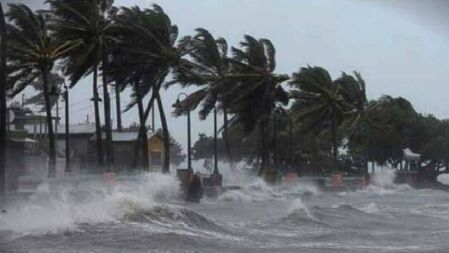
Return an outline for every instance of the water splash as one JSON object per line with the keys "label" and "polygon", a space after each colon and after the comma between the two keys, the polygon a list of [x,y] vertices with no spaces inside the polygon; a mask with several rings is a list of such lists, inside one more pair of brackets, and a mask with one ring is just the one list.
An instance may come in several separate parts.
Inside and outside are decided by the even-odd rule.
{"label": "water splash", "polygon": [[361,210],[366,213],[370,214],[377,213],[380,211],[379,207],[375,204],[377,203],[372,202],[371,203],[365,206],[360,209]]}
{"label": "water splash", "polygon": [[20,201],[9,206],[7,213],[0,217],[0,230],[7,230],[23,234],[55,232],[61,230],[70,230],[77,229],[77,225],[84,223],[91,223],[114,222],[119,221],[126,213],[138,209],[147,209],[153,207],[162,200],[176,198],[179,192],[176,176],[154,173],[140,174],[136,177],[119,180],[114,188],[106,187],[100,178],[86,181],[81,180],[73,180],[74,184],[65,184],[56,191],[44,193],[37,193],[31,196],[29,200]]}
{"label": "water splash", "polygon": [[372,176],[372,184],[379,187],[384,188],[393,188],[394,186],[394,182],[396,175],[396,170],[392,168],[384,167],[382,167],[379,171],[379,169],[375,171],[375,172]]}
{"label": "water splash", "polygon": [[289,214],[301,212],[304,212],[307,216],[309,218],[312,220],[317,220],[312,214],[310,211],[300,198],[298,198],[293,201],[292,201],[290,206],[289,209]]}
{"label": "water splash", "polygon": [[449,174],[442,174],[437,177],[437,181],[443,184],[449,185]]}
{"label": "water splash", "polygon": [[256,177],[249,177],[246,179],[250,182],[242,183],[241,189],[237,190],[228,191],[219,196],[218,199],[219,201],[246,202],[255,202],[267,200],[277,198],[283,198],[283,195],[273,187],[266,184],[262,178]]}
{"label": "water splash", "polygon": [[382,168],[377,168],[375,172],[371,176],[371,184],[367,186],[364,190],[363,190],[357,192],[367,192],[379,195],[383,195],[394,194],[412,189],[412,187],[406,184],[395,184],[396,172],[395,168],[385,167],[380,167]]}

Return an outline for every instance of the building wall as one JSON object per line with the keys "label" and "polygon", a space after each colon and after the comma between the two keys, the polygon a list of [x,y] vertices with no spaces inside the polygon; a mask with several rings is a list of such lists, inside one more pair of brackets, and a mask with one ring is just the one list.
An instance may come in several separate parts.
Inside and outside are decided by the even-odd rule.
{"label": "building wall", "polygon": [[113,144],[115,172],[127,172],[135,170],[138,165],[138,157],[137,142],[114,142]]}
{"label": "building wall", "polygon": [[164,152],[163,142],[162,138],[157,135],[155,135],[148,139],[149,160],[150,164],[150,171],[162,171],[162,167]]}

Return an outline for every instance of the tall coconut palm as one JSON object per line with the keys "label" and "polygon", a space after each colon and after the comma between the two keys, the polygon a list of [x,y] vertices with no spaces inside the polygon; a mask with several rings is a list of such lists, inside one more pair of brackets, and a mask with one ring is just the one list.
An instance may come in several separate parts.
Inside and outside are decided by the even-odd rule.
{"label": "tall coconut palm", "polygon": [[351,105],[345,99],[353,99],[352,89],[347,89],[346,93],[343,93],[347,77],[345,74],[340,78],[334,81],[326,69],[319,67],[308,67],[301,68],[299,72],[293,73],[292,79],[289,83],[293,89],[290,96],[294,99],[292,109],[297,120],[305,120],[311,128],[318,132],[325,130],[330,130],[333,164],[334,167],[337,160],[338,151],[337,128],[342,124],[345,119],[345,114],[352,109]]}
{"label": "tall coconut palm", "polygon": [[1,44],[0,53],[0,205],[2,203],[6,188],[6,166],[7,144],[7,120],[6,116],[7,112],[6,95],[7,86],[6,77],[6,57],[7,47],[6,28],[6,24],[2,5],[0,2],[0,46]]}
{"label": "tall coconut palm", "polygon": [[53,130],[50,93],[49,80],[49,75],[53,68],[56,60],[59,59],[72,49],[78,45],[77,41],[60,40],[52,35],[49,31],[46,20],[43,14],[39,13],[34,13],[29,7],[19,4],[10,4],[7,16],[10,22],[8,26],[8,35],[10,42],[8,50],[9,62],[11,70],[10,78],[13,85],[12,92],[13,96],[21,92],[40,76],[42,79],[45,104],[46,118],[48,130],[49,150],[49,168],[48,173],[49,177],[55,177],[56,161],[55,138]]}
{"label": "tall coconut palm", "polygon": [[227,157],[233,167],[231,152],[228,139],[228,109],[227,101],[221,95],[231,88],[232,82],[226,79],[226,76],[231,74],[230,62],[227,55],[228,47],[226,40],[222,38],[215,39],[206,29],[198,28],[193,39],[194,47],[190,53],[191,60],[183,59],[177,65],[173,80],[169,82],[167,86],[178,83],[184,87],[194,85],[199,87],[200,89],[192,93],[181,102],[181,106],[175,109],[175,116],[184,113],[188,110],[193,110],[201,104],[200,115],[200,119],[205,119],[212,109],[214,109],[217,102],[221,103],[221,108],[223,112],[224,125],[223,126],[223,136]]}
{"label": "tall coconut palm", "polygon": [[69,0],[48,0],[52,17],[52,28],[58,38],[68,41],[77,40],[83,42],[71,52],[66,63],[65,73],[68,75],[71,82],[71,86],[75,85],[84,76],[93,73],[93,97],[96,129],[97,155],[99,165],[103,165],[103,150],[99,109],[99,104],[100,100],[98,92],[98,72],[100,65],[102,72],[104,113],[106,136],[106,157],[109,170],[113,160],[112,141],[111,112],[107,78],[108,56],[111,45],[114,41],[113,26],[113,17],[116,10],[113,6],[113,0],[81,0],[77,1]]}
{"label": "tall coconut palm", "polygon": [[[344,129],[349,140],[353,138],[358,138],[363,142],[364,170],[365,175],[368,175],[368,158],[370,142],[368,132],[372,131],[372,129],[376,127],[376,123],[371,121],[365,114],[368,104],[366,93],[365,82],[360,73],[354,71],[354,76],[342,73],[342,75],[337,81],[341,88],[341,93],[344,100],[347,104],[346,108],[345,117],[343,124]],[[366,138],[359,138],[362,136]]]}
{"label": "tall coconut palm", "polygon": [[233,57],[231,61],[232,74],[227,76],[226,79],[235,82],[232,88],[227,91],[222,95],[229,106],[229,112],[234,114],[230,124],[238,123],[242,125],[245,132],[250,134],[258,125],[261,143],[260,153],[261,161],[260,173],[264,170],[266,165],[269,161],[269,154],[267,138],[268,134],[268,127],[271,117],[272,112],[279,103],[286,105],[289,99],[287,94],[281,84],[285,81],[289,79],[288,75],[280,75],[275,73],[276,62],[275,59],[275,48],[271,41],[267,39],[261,39],[257,40],[251,36],[246,35],[244,40],[240,44],[242,49],[232,48]]}
{"label": "tall coconut palm", "polygon": [[[136,73],[129,77],[139,76],[139,80],[143,85],[140,90],[142,94],[134,97],[133,101],[126,107],[129,109],[138,104],[139,100],[151,92],[151,96],[143,112],[143,123],[147,120],[152,106],[156,100],[161,100],[159,91],[167,76],[173,67],[179,62],[180,58],[189,52],[191,43],[189,36],[177,41],[178,35],[178,31],[177,26],[173,25],[168,15],[158,5],[153,5],[152,9],[141,9],[138,7],[127,8],[123,7],[117,16],[117,22],[119,38],[117,43],[118,47],[122,49],[122,54],[126,54],[133,61],[129,67]],[[169,171],[169,134],[163,106],[158,106],[163,130],[165,155],[163,165],[163,172]],[[140,134],[142,135],[146,132],[145,125],[141,123]]]}

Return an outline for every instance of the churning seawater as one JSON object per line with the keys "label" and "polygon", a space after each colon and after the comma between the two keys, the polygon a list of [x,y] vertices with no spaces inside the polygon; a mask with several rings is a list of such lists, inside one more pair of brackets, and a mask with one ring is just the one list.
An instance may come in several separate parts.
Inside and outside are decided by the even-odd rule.
{"label": "churning seawater", "polygon": [[416,190],[406,185],[392,185],[390,175],[379,176],[376,185],[360,191],[334,193],[318,191],[314,186],[307,183],[270,187],[257,178],[238,174],[226,181],[241,185],[243,189],[225,192],[216,199],[204,198],[200,204],[190,204],[179,201],[176,177],[169,175],[148,174],[121,180],[114,189],[104,187],[94,180],[73,180],[50,194],[44,189],[26,199],[9,203],[8,212],[0,216],[0,252],[61,253],[126,253],[169,252],[374,252],[449,252],[449,194],[443,191],[429,190]]}

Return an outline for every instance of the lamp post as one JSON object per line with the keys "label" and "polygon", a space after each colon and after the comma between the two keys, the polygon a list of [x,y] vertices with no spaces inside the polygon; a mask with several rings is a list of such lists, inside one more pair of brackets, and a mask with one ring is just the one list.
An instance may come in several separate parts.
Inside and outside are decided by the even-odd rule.
{"label": "lamp post", "polygon": [[[191,127],[190,114],[190,110],[191,109],[187,108],[187,148],[188,166],[188,170],[191,171],[192,171],[191,160]],[[184,96],[185,99],[187,96],[187,94],[185,93],[179,93],[175,104],[174,105],[175,108],[179,109],[181,108],[181,104],[180,97],[183,96]]]}
{"label": "lamp post", "polygon": [[214,175],[218,175],[219,174],[218,167],[218,160],[217,143],[217,110],[215,104],[214,107],[214,168],[213,173]]}
{"label": "lamp post", "polygon": [[66,166],[65,171],[66,173],[71,172],[70,163],[70,154],[69,135],[69,101],[68,86],[66,85],[64,85],[65,91],[64,90],[65,110],[65,148]]}

